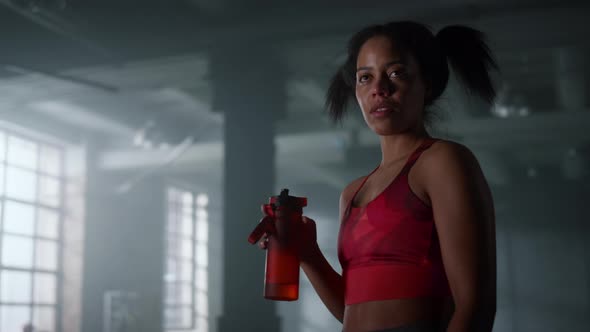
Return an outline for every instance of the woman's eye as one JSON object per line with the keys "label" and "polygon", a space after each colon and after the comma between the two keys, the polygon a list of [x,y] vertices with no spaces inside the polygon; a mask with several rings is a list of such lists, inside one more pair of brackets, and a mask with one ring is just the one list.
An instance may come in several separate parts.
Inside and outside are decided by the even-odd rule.
{"label": "woman's eye", "polygon": [[403,69],[397,69],[399,70],[395,70],[391,72],[390,72],[389,76],[391,79],[398,78],[404,75],[404,73],[405,73]]}
{"label": "woman's eye", "polygon": [[358,76],[358,81],[359,83],[363,83],[367,81],[368,81],[369,77],[369,75],[365,74]]}

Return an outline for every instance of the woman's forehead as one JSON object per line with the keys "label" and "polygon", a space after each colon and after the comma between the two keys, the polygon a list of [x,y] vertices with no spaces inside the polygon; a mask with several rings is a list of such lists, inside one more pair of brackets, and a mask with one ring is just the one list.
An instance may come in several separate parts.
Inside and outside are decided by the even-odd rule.
{"label": "woman's forehead", "polygon": [[384,61],[397,60],[405,62],[409,60],[405,49],[401,48],[398,43],[386,36],[376,36],[369,38],[361,47],[357,59],[357,65],[359,65],[363,62],[378,60],[386,60]]}

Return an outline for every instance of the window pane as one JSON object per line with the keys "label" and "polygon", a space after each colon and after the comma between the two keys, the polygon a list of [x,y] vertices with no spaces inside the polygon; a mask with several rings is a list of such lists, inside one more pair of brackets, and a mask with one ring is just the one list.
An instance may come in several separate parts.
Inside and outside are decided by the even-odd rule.
{"label": "window pane", "polygon": [[192,310],[189,308],[167,308],[165,311],[165,323],[166,327],[171,328],[190,328],[192,324],[191,320]]}
{"label": "window pane", "polygon": [[0,194],[3,194],[4,192],[4,183],[5,169],[4,163],[3,165],[1,160],[0,163]]}
{"label": "window pane", "polygon": [[2,264],[8,266],[27,268],[31,268],[33,261],[33,238],[21,237],[8,235],[4,235],[2,243]]}
{"label": "window pane", "polygon": [[10,197],[30,201],[34,201],[36,198],[37,177],[36,173],[29,171],[19,169],[12,167],[7,167],[6,190],[6,195]]}
{"label": "window pane", "polygon": [[167,231],[171,233],[176,233],[178,232],[177,219],[178,218],[176,213],[174,210],[174,206],[171,205],[169,208],[168,218],[167,225]]}
{"label": "window pane", "polygon": [[176,323],[177,319],[176,316],[176,312],[174,309],[170,308],[166,308],[164,311],[164,324],[166,328],[176,327]]}
{"label": "window pane", "polygon": [[198,317],[196,323],[197,332],[209,332],[208,321],[206,317]]}
{"label": "window pane", "polygon": [[182,220],[182,229],[181,231],[183,236],[190,237],[194,236],[193,235],[193,219],[192,215],[188,215],[184,214]]}
{"label": "window pane", "polygon": [[208,219],[208,214],[207,210],[202,208],[198,208],[196,212],[196,216],[197,220],[202,221],[207,221]]}
{"label": "window pane", "polygon": [[208,195],[204,194],[199,194],[196,199],[197,205],[199,208],[203,208],[207,207],[208,203],[209,203],[209,199]]}
{"label": "window pane", "polygon": [[167,257],[166,272],[166,281],[171,281],[169,282],[175,281],[177,277],[176,274],[177,262],[176,260],[169,257],[168,259]]}
{"label": "window pane", "polygon": [[31,316],[30,308],[25,306],[0,306],[0,331],[5,332],[21,332],[24,325],[30,323],[30,314]]}
{"label": "window pane", "polygon": [[59,205],[60,201],[60,184],[57,178],[50,177],[46,176],[41,176],[39,186],[40,184],[39,191],[39,201],[44,204],[55,207]]}
{"label": "window pane", "polygon": [[55,331],[55,309],[51,307],[34,307],[33,312],[33,323],[36,332],[37,331],[50,332]]}
{"label": "window pane", "polygon": [[55,239],[59,238],[59,224],[58,213],[53,210],[42,208],[38,209],[37,234],[39,236]]}
{"label": "window pane", "polygon": [[55,275],[46,273],[38,273],[34,275],[35,284],[33,301],[37,304],[56,304],[56,299],[57,283]]}
{"label": "window pane", "polygon": [[208,300],[207,293],[200,291],[198,291],[196,297],[196,304],[197,314],[200,316],[208,316]]}
{"label": "window pane", "polygon": [[189,214],[192,213],[194,204],[194,197],[192,193],[188,192],[184,192],[181,197],[177,200],[183,209],[183,213],[184,212]]}
{"label": "window pane", "polygon": [[177,297],[177,284],[175,283],[166,283],[165,286],[166,293],[165,304],[170,305],[174,304],[178,301],[176,301]]}
{"label": "window pane", "polygon": [[[203,315],[208,315],[207,291],[207,279],[208,252],[207,248],[208,234],[208,213],[205,207],[209,204],[207,195],[195,195],[188,191],[175,190],[171,188],[168,192],[168,229],[169,233],[166,238],[168,243],[167,259],[165,281],[166,304],[168,305],[164,313],[165,324],[168,329],[181,328],[190,329],[196,331],[208,331],[208,323],[206,317],[202,318],[199,322],[195,321],[196,309]],[[197,291],[201,291],[200,298],[197,298]]]}
{"label": "window pane", "polygon": [[196,271],[196,278],[195,283],[197,290],[204,291],[206,292],[208,289],[208,281],[207,270],[206,270],[202,268],[197,268]]}
{"label": "window pane", "polygon": [[208,240],[208,224],[206,220],[204,221],[200,220],[198,221],[197,222],[197,228],[196,239],[199,243],[200,242],[206,243]]}
{"label": "window pane", "polygon": [[193,241],[190,239],[182,239],[180,240],[182,247],[181,251],[182,249],[181,255],[182,257],[188,259],[192,259],[193,257]]}
{"label": "window pane", "polygon": [[193,201],[193,197],[192,193],[188,192],[184,192],[182,195],[182,198],[183,212],[190,213],[188,214],[192,213]]}
{"label": "window pane", "polygon": [[31,288],[32,282],[31,277],[31,273],[29,272],[3,270],[0,275],[1,283],[1,302],[31,303]]}
{"label": "window pane", "polygon": [[208,263],[208,256],[207,245],[202,243],[198,243],[196,246],[196,261],[198,266],[203,267],[207,267]]}
{"label": "window pane", "polygon": [[193,265],[191,261],[180,261],[180,280],[183,281],[187,282],[191,282],[193,278],[192,273],[193,269]]}
{"label": "window pane", "polygon": [[41,157],[40,168],[43,172],[58,176],[60,175],[61,165],[60,152],[58,149],[48,146],[42,146],[41,149]]}
{"label": "window pane", "polygon": [[0,132],[0,161],[4,161],[5,160],[6,148],[6,136],[4,132]]}
{"label": "window pane", "polygon": [[13,136],[9,136],[8,141],[8,158],[7,162],[11,164],[29,168],[36,169],[37,165],[37,144],[31,141],[23,139]]}
{"label": "window pane", "polygon": [[165,287],[166,289],[166,301],[165,301],[167,305],[176,305],[183,304],[190,305],[192,302],[192,285],[185,283],[180,283],[166,283]]}
{"label": "window pane", "polygon": [[58,245],[56,241],[37,240],[36,243],[35,262],[35,266],[40,269],[52,270],[53,271],[57,270],[58,264]]}
{"label": "window pane", "polygon": [[178,303],[180,304],[184,304],[189,305],[193,303],[193,288],[190,284],[182,283],[184,284],[179,284],[180,286],[179,290],[180,292],[180,297]]}
{"label": "window pane", "polygon": [[174,262],[174,268],[173,273],[175,282],[176,281],[180,281],[182,277],[181,272],[182,267],[182,263],[181,260],[177,259],[175,259]]}
{"label": "window pane", "polygon": [[179,241],[177,237],[173,234],[169,234],[167,237],[167,247],[168,253],[167,251],[168,256],[177,257],[180,255],[179,244],[180,246]]}
{"label": "window pane", "polygon": [[25,204],[9,200],[6,200],[4,207],[5,211],[4,220],[4,231],[19,234],[28,235],[32,236],[34,233],[34,206],[29,204]]}

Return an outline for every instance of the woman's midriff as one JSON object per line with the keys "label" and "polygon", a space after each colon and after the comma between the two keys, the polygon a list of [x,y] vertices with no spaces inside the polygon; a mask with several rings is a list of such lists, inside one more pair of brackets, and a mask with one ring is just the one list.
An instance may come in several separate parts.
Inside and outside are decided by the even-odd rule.
{"label": "woman's midriff", "polygon": [[453,310],[453,305],[451,297],[438,297],[436,298],[421,298],[399,299],[379,301],[373,301],[348,305],[345,308],[343,323],[344,332],[361,332],[373,331],[401,326],[413,323],[419,321],[433,321],[440,322],[442,327],[448,321]]}

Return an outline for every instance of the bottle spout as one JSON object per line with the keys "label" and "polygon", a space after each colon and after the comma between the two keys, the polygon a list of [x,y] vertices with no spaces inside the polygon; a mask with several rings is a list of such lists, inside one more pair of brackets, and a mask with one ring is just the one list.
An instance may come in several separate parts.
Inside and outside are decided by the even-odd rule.
{"label": "bottle spout", "polygon": [[249,235],[248,240],[251,244],[257,243],[262,237],[266,233],[270,235],[275,232],[274,218],[270,216],[265,216],[254,229]]}

